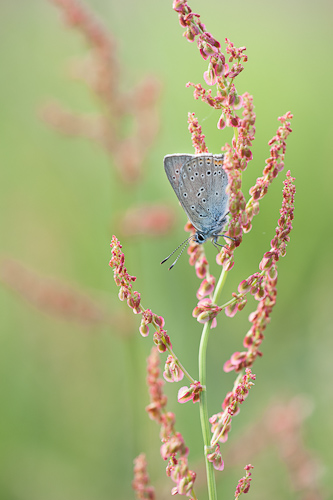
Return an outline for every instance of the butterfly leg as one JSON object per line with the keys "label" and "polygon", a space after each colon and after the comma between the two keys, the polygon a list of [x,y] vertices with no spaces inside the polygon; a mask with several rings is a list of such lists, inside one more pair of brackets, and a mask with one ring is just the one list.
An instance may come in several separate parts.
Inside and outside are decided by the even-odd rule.
{"label": "butterfly leg", "polygon": [[218,235],[214,237],[213,236],[212,241],[213,245],[220,251],[220,248],[218,247],[225,247],[225,245],[219,244],[217,241]]}
{"label": "butterfly leg", "polygon": [[224,234],[220,234],[216,236],[224,236],[222,237],[227,238],[233,241],[235,241],[235,238],[229,236],[223,233]]}
{"label": "butterfly leg", "polygon": [[223,248],[227,245],[223,245],[216,242],[213,242],[213,245],[218,249],[220,248],[218,247],[223,247]]}

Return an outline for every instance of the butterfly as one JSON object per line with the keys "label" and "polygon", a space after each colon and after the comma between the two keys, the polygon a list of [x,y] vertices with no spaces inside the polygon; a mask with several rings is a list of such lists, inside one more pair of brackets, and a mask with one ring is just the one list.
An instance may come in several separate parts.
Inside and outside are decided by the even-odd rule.
{"label": "butterfly", "polygon": [[160,263],[163,263],[171,257],[176,250],[186,242],[185,246],[169,269],[174,266],[184,249],[192,238],[199,245],[210,239],[217,248],[224,246],[217,242],[219,236],[223,236],[223,230],[228,221],[229,205],[229,197],[226,191],[228,183],[228,177],[223,167],[224,154],[215,155],[208,153],[203,153],[199,155],[181,154],[173,154],[164,156],[164,168],[169,181],[176,195],[188,218],[196,230],[195,234],[185,240],[165,259]]}

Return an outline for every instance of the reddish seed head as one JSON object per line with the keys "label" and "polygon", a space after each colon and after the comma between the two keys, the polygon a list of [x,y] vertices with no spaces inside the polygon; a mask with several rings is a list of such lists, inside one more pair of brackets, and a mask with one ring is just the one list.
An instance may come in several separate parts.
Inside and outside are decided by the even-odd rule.
{"label": "reddish seed head", "polygon": [[218,129],[223,130],[226,126],[226,122],[224,113],[222,113],[218,121],[217,126]]}
{"label": "reddish seed head", "polygon": [[210,63],[208,70],[203,73],[203,77],[206,83],[206,84],[211,86],[215,85],[217,81],[217,77],[213,67]]}
{"label": "reddish seed head", "polygon": [[173,9],[177,12],[183,12],[184,8],[184,4],[187,2],[184,0],[174,0],[173,3]]}
{"label": "reddish seed head", "polygon": [[235,316],[238,310],[238,303],[236,302],[230,305],[225,308],[225,312],[226,316],[231,317]]}
{"label": "reddish seed head", "polygon": [[197,298],[200,300],[206,296],[212,294],[213,291],[215,286],[215,278],[211,275],[210,275],[205,279],[203,280],[198,290],[197,294]]}
{"label": "reddish seed head", "polygon": [[208,461],[213,463],[214,469],[220,471],[224,470],[224,462],[222,458],[222,454],[221,453],[219,444],[217,444],[213,450],[207,453],[207,457]]}
{"label": "reddish seed head", "polygon": [[178,402],[180,403],[184,403],[191,400],[194,404],[200,400],[200,394],[202,390],[202,386],[201,386],[200,382],[196,381],[196,382],[191,384],[189,389],[187,386],[181,388],[178,392]]}

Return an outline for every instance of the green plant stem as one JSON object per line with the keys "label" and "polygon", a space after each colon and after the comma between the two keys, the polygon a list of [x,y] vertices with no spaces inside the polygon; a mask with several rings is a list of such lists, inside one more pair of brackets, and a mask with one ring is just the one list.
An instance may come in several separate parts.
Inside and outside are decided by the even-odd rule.
{"label": "green plant stem", "polygon": [[206,354],[211,321],[207,322],[203,328],[199,350],[199,380],[203,386],[203,390],[200,394],[200,399],[199,403],[200,409],[200,416],[201,426],[204,444],[204,450],[206,469],[207,481],[209,500],[217,500],[217,492],[213,464],[207,460],[207,448],[210,444],[210,430],[208,416],[207,394],[206,385]]}
{"label": "green plant stem", "polygon": [[[200,394],[200,400],[199,404],[200,408],[200,417],[204,446],[204,450],[206,467],[207,481],[209,500],[217,500],[217,494],[213,463],[209,462],[207,458],[207,450],[210,445],[210,428],[208,412],[206,382],[206,356],[209,334],[210,333],[211,321],[210,321],[204,325],[201,338],[199,350],[199,380],[203,387],[203,391]],[[223,269],[215,289],[213,297],[213,303],[215,303],[222,290],[227,274]]]}

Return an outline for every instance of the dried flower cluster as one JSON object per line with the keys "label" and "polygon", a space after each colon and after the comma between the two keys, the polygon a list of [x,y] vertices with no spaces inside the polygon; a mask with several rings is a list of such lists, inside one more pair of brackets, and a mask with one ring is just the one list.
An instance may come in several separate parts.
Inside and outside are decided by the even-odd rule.
{"label": "dried flower cluster", "polygon": [[175,221],[175,215],[169,206],[160,203],[149,204],[145,203],[128,208],[124,214],[119,214],[117,225],[119,232],[125,237],[143,236],[156,237],[163,235],[171,231]]}
{"label": "dried flower cluster", "polygon": [[[234,265],[234,250],[241,244],[243,232],[250,232],[253,216],[259,212],[259,201],[267,192],[268,186],[283,168],[287,137],[291,131],[290,124],[291,112],[278,119],[281,123],[275,137],[268,143],[271,147],[270,156],[267,160],[263,175],[250,190],[251,197],[247,203],[241,189],[242,175],[252,157],[251,149],[255,134],[255,116],[252,96],[246,93],[239,97],[234,84],[234,80],[244,68],[243,65],[247,60],[244,47],[236,48],[230,40],[226,39],[226,52],[229,57],[228,64],[225,56],[221,51],[221,45],[206,29],[198,14],[193,12],[185,0],[174,0],[173,7],[178,14],[180,23],[186,30],[183,35],[191,42],[196,41],[201,55],[205,60],[209,59],[209,68],[204,74],[204,78],[207,84],[216,86],[216,95],[212,97],[212,91],[204,89],[201,84],[194,84],[190,82],[186,85],[194,87],[194,99],[201,99],[215,109],[221,109],[222,113],[218,122],[218,128],[233,127],[236,132],[231,146],[227,144],[221,149],[225,152],[224,167],[228,175],[229,210],[231,215],[227,236],[234,238],[222,250],[217,257],[218,264],[222,265],[225,271],[229,271]],[[195,266],[198,277],[206,281],[209,275],[208,263],[201,246],[192,241],[189,246],[190,264]],[[201,128],[194,114],[189,114],[188,121],[194,147],[196,153],[208,151]],[[194,312],[201,322],[203,312],[209,322],[217,312],[215,304],[209,305],[206,300],[204,304],[200,302]],[[199,301],[208,295],[211,300],[213,289],[206,286],[206,282],[200,286]],[[243,108],[242,117],[237,115],[236,110]],[[185,229],[194,232],[193,225],[187,225]],[[238,308],[244,307],[245,303],[239,300]],[[229,67],[232,62],[233,66]]]}
{"label": "dried flower cluster", "polygon": [[[195,479],[195,473],[188,469],[188,463],[187,459],[188,451],[181,434],[175,430],[175,417],[173,413],[166,411],[167,398],[163,393],[164,381],[160,378],[159,359],[158,353],[167,351],[171,352],[166,361],[163,375],[165,379],[170,382],[180,381],[183,377],[184,373],[178,360],[174,355],[169,337],[164,329],[164,321],[163,317],[156,315],[149,309],[143,309],[140,293],[132,289],[136,278],[130,275],[125,266],[125,259],[120,242],[113,236],[111,244],[111,251],[112,255],[109,264],[113,269],[115,282],[120,289],[119,294],[120,300],[127,300],[127,304],[135,314],[141,314],[140,334],[145,337],[149,335],[149,324],[155,328],[154,341],[156,345],[148,359],[147,372],[148,372],[147,381],[151,403],[145,408],[151,419],[156,421],[161,427],[160,437],[162,441],[161,454],[164,460],[168,460],[167,473],[176,484],[171,493],[191,495]],[[202,388],[199,382],[193,381],[186,394],[184,390],[179,395],[180,402],[191,399],[196,402]]]}
{"label": "dried flower cluster", "polygon": [[[108,154],[118,174],[118,182],[139,186],[143,180],[147,154],[159,130],[159,120],[157,110],[157,103],[160,92],[160,83],[156,78],[149,76],[125,93],[121,89],[122,65],[117,57],[117,44],[114,38],[99,19],[79,0],[49,0],[59,7],[68,26],[78,31],[83,37],[90,51],[87,58],[72,65],[72,76],[84,81],[100,103],[99,113],[82,114],[68,110],[62,104],[52,101],[42,107],[42,117],[46,122],[59,131],[68,135],[85,137],[100,144]],[[116,209],[113,222],[119,233],[126,237],[139,236],[158,236],[169,232],[175,221],[174,213],[167,204],[153,203],[126,207],[126,214]]]}
{"label": "dried flower cluster", "polygon": [[[249,95],[243,100],[250,105],[244,113],[249,119],[245,119],[238,138],[248,138],[238,142],[241,152],[246,152],[245,161],[241,160],[236,149],[226,146],[225,151],[224,167],[228,174],[229,180],[228,188],[230,200],[229,209],[232,217],[229,224],[228,235],[234,238],[217,256],[217,262],[222,265],[225,271],[229,271],[234,265],[234,250],[242,242],[242,233],[250,230],[253,216],[259,213],[259,201],[267,192],[267,188],[282,167],[284,158],[287,137],[291,131],[289,119],[292,115],[288,113],[278,119],[282,124],[279,128],[275,137],[270,141],[271,149],[271,157],[265,162],[269,165],[264,169],[264,176],[258,179],[255,185],[250,191],[252,195],[247,204],[241,189],[241,178],[242,172],[251,157],[248,153],[250,144],[249,137],[254,118],[252,100]],[[283,216],[278,223],[277,236],[286,234],[287,238],[281,242],[278,236],[272,241],[273,248],[265,254],[259,267],[261,272],[256,273],[241,282],[238,288],[238,294],[234,293],[233,298],[225,305],[220,307],[212,303],[212,297],[215,285],[215,279],[209,272],[208,262],[205,256],[202,246],[192,242],[189,246],[190,264],[195,266],[197,276],[202,279],[197,295],[199,301],[192,314],[201,323],[207,322],[213,319],[212,327],[216,326],[216,317],[224,308],[228,316],[232,316],[245,307],[247,301],[246,294],[250,291],[258,301],[266,297],[265,286],[265,272],[268,268],[271,281],[276,278],[277,271],[275,264],[281,255],[284,255],[286,244],[289,240],[289,233],[292,227],[293,209],[295,188],[293,184],[293,179],[288,171],[285,183],[283,207],[282,206]],[[194,232],[193,227],[189,222],[185,229]],[[259,194],[259,186],[261,186],[261,190]]]}
{"label": "dried flower cluster", "polygon": [[249,392],[250,388],[254,385],[252,381],[255,381],[255,376],[248,367],[244,375],[237,378],[233,390],[227,394],[222,405],[222,409],[223,411],[212,416],[209,420],[212,425],[211,429],[213,436],[210,444],[214,445],[219,441],[222,443],[226,442],[228,438],[228,434],[231,429],[231,425],[232,417],[237,415],[240,410],[239,405],[243,403]]}
{"label": "dried flower cluster", "polygon": [[203,324],[212,321],[211,328],[217,327],[217,322],[216,318],[219,313],[224,309],[214,304],[210,298],[204,298],[199,301],[197,305],[194,309],[192,315],[196,318],[198,322]]}
{"label": "dried flower cluster", "polygon": [[122,247],[114,235],[112,241],[110,245],[112,250],[112,256],[109,264],[114,270],[114,278],[115,282],[120,288],[118,295],[120,300],[122,301],[126,299],[128,305],[133,311],[136,314],[142,313],[142,309],[140,308],[140,304],[141,298],[139,292],[133,290],[132,283],[136,281],[136,277],[129,275],[125,266],[124,265],[125,259],[124,255],[121,251]]}
{"label": "dried flower cluster", "polygon": [[169,355],[166,361],[164,370],[163,375],[164,379],[169,382],[177,382],[181,381],[184,377],[184,373],[181,369],[179,365],[176,361],[173,355]]}
{"label": "dried flower cluster", "polygon": [[195,113],[188,113],[188,129],[191,135],[192,141],[193,146],[195,150],[195,154],[205,153],[209,151],[205,143],[205,136],[202,132],[202,129],[199,123],[197,118],[195,117]]}
{"label": "dried flower cluster", "polygon": [[[243,344],[247,351],[239,352],[235,352],[228,361],[224,364],[224,370],[228,372],[234,370],[238,372],[244,368],[252,365],[257,356],[263,355],[259,350],[259,346],[261,345],[266,327],[270,320],[270,314],[276,302],[277,288],[277,269],[276,265],[280,257],[284,256],[286,252],[286,245],[289,240],[289,234],[292,228],[292,222],[294,215],[294,200],[295,190],[294,179],[288,170],[286,179],[284,182],[283,201],[275,237],[271,240],[271,250],[265,253],[259,265],[260,273],[257,273],[240,283],[238,290],[242,292],[240,296],[243,297],[246,292],[251,291],[255,298],[259,303],[257,309],[248,317],[253,326],[246,335]],[[234,303],[238,306],[239,302]]]}
{"label": "dried flower cluster", "polygon": [[[97,97],[101,104],[101,113],[95,116],[83,115],[66,110],[63,106],[54,102],[44,107],[43,116],[48,123],[57,129],[67,134],[83,136],[98,142],[112,158],[115,166],[122,180],[128,183],[136,182],[142,176],[144,163],[146,155],[156,136],[158,129],[158,118],[156,110],[156,104],[160,91],[160,84],[154,77],[148,77],[127,93],[120,92],[120,65],[116,57],[116,42],[100,20],[79,0],[52,0],[61,10],[67,23],[70,27],[75,28],[82,34],[91,50],[89,57],[84,61],[75,64],[72,71],[74,76],[83,80]],[[133,123],[131,136],[125,134],[126,122],[130,116]]]}
{"label": "dried flower cluster", "polygon": [[242,493],[246,493],[249,491],[252,478],[251,479],[251,474],[250,470],[254,468],[251,464],[244,466],[244,470],[246,471],[246,475],[244,476],[240,479],[236,488],[235,494],[235,498],[236,500],[239,498]]}
{"label": "dried flower cluster", "polygon": [[136,494],[136,498],[139,500],[155,500],[155,490],[150,484],[149,476],[147,472],[147,465],[146,458],[144,454],[140,454],[134,461],[134,478],[132,483],[132,487]]}
{"label": "dried flower cluster", "polygon": [[[230,41],[226,38],[227,49],[226,51],[229,55],[228,63],[234,63],[231,67],[226,61],[225,55],[220,50],[221,45],[213,36],[212,34],[205,30],[205,26],[200,20],[200,15],[192,11],[186,0],[174,0],[173,7],[178,14],[180,25],[185,28],[184,36],[191,42],[197,41],[197,45],[201,55],[204,60],[209,60],[208,70],[204,72],[204,78],[207,84],[213,85],[223,78],[228,78],[232,80],[245,68],[241,65],[247,61],[247,56],[242,53],[246,50],[244,46],[237,50]],[[221,107],[226,97],[222,91],[218,95],[216,101],[217,106]]]}
{"label": "dried flower cluster", "polygon": [[9,288],[40,310],[51,315],[68,320],[77,322],[82,325],[111,324],[122,326],[116,316],[109,317],[100,305],[87,295],[74,289],[65,283],[38,274],[34,271],[29,269],[21,263],[11,258],[2,258],[0,261],[0,281]]}
{"label": "dried flower cluster", "polygon": [[155,329],[154,338],[154,342],[157,346],[160,352],[164,352],[168,349],[171,350],[172,346],[167,332],[163,329],[164,323],[164,318],[155,314],[149,309],[145,310],[142,306],[141,301],[141,296],[139,292],[133,290],[133,284],[136,280],[136,277],[129,275],[125,266],[125,258],[123,253],[121,250],[122,246],[117,238],[114,235],[110,244],[112,257],[109,263],[110,267],[114,269],[114,278],[116,285],[120,288],[118,296],[121,301],[126,300],[129,307],[133,310],[134,314],[141,314],[142,316],[141,322],[139,330],[142,336],[145,337],[149,335],[149,325],[151,324]]}
{"label": "dried flower cluster", "polygon": [[303,500],[322,500],[326,497],[320,486],[320,482],[323,471],[323,467],[313,451],[309,450],[304,434],[305,421],[314,410],[312,401],[304,397],[296,396],[289,400],[279,400],[275,392],[272,401],[268,403],[267,408],[262,412],[261,416],[247,426],[240,435],[234,437],[232,448],[231,446],[226,453],[226,458],[230,467],[237,466],[248,458],[248,449],[254,458],[267,453],[267,449],[273,446],[284,465],[285,470],[289,477],[290,486],[294,496]]}
{"label": "dried flower cluster", "polygon": [[314,453],[307,449],[307,444],[303,434],[303,424],[305,419],[313,409],[312,402],[302,397],[295,397],[288,402],[284,401],[275,401],[265,412],[260,430],[263,434],[263,439],[267,438],[271,440],[277,448],[279,455],[283,461],[291,481],[293,491],[298,493],[299,498],[317,500],[322,500],[325,496],[320,486],[320,479],[323,471],[322,467]]}
{"label": "dried flower cluster", "polygon": [[[249,215],[246,210],[246,201],[241,189],[242,179],[242,174],[246,169],[249,162],[252,158],[251,146],[254,139],[255,129],[255,116],[252,96],[246,93],[243,96],[243,119],[240,119],[236,128],[237,134],[237,139],[233,139],[232,147],[227,144],[223,149],[225,153],[224,164],[224,168],[228,175],[228,184],[227,191],[229,195],[229,210],[231,215],[231,219],[229,223],[228,234],[230,237],[234,238],[227,247],[223,248],[217,258],[217,263],[223,266],[224,270],[229,271],[234,265],[233,255],[235,248],[239,246],[242,240],[243,227],[247,228],[249,222]],[[252,216],[259,212],[252,209],[250,216]]]}
{"label": "dried flower cluster", "polygon": [[190,387],[185,386],[179,389],[178,394],[178,402],[180,403],[184,403],[190,401],[191,399],[193,403],[199,402],[200,398],[200,394],[203,389],[203,388],[200,382],[196,381],[190,385]]}
{"label": "dried flower cluster", "polygon": [[[89,54],[86,60],[72,64],[72,76],[84,81],[100,103],[100,110],[98,114],[81,114],[67,110],[60,104],[51,102],[43,107],[42,116],[47,123],[66,134],[85,137],[98,142],[112,158],[112,162],[117,170],[120,184],[129,183],[138,185],[142,181],[146,155],[159,129],[159,122],[156,106],[161,84],[154,78],[148,76],[126,93],[121,91],[121,64],[117,57],[117,43],[110,32],[88,7],[79,0],[50,0],[60,9],[67,25],[82,35],[89,49]],[[124,319],[122,312],[114,311],[109,317],[98,303],[67,285],[39,275],[10,259],[5,259],[2,265],[3,283],[44,312],[86,325],[105,323],[114,327],[126,337],[132,330],[132,324]],[[159,236],[169,232],[175,221],[175,215],[167,204],[153,202],[149,204],[136,204],[125,211],[114,210],[114,224],[125,237],[142,236]],[[132,123],[131,132],[127,133],[129,119]]]}
{"label": "dried flower cluster", "polygon": [[172,490],[172,495],[180,494],[190,496],[193,490],[196,474],[188,468],[188,455],[189,451],[185,444],[183,436],[175,430],[175,423],[176,421],[174,413],[166,411],[165,407],[167,402],[167,397],[164,395],[162,389],[165,382],[160,378],[159,357],[158,350],[153,348],[147,362],[147,373],[148,371],[147,381],[150,397],[150,404],[145,408],[151,419],[156,421],[161,426],[160,437],[162,442],[161,453],[163,459],[169,461],[166,470],[168,476],[177,484]]}

